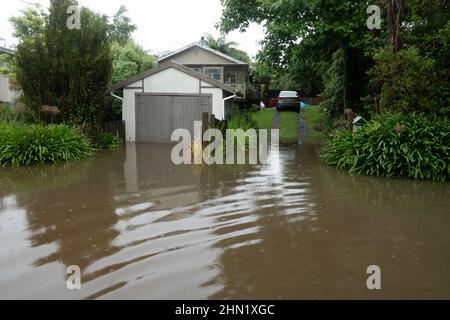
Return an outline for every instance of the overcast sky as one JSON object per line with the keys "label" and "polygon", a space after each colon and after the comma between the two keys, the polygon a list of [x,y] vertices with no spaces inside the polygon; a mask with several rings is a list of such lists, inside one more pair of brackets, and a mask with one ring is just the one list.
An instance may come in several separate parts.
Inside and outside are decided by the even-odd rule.
{"label": "overcast sky", "polygon": [[[79,3],[97,12],[112,16],[122,4],[128,8],[128,15],[137,26],[137,30],[133,35],[136,41],[146,49],[153,52],[172,51],[191,43],[200,40],[201,35],[206,32],[218,36],[219,32],[214,27],[220,19],[222,8],[219,0],[80,0]],[[17,15],[29,5],[25,2],[38,3],[48,8],[49,0],[8,0],[3,3],[0,13],[0,39],[0,45],[9,47],[15,44],[16,40],[12,37],[12,27],[8,20],[10,16]],[[239,48],[246,51],[252,56],[256,54],[259,48],[258,42],[264,37],[263,29],[257,25],[252,25],[244,35],[238,32],[230,33],[226,39],[240,43]]]}

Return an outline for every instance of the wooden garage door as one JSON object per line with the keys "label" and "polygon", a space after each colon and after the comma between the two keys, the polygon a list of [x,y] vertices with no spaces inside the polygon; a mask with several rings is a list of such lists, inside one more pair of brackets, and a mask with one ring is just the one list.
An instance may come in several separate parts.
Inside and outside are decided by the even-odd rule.
{"label": "wooden garage door", "polygon": [[212,113],[212,94],[174,94],[138,93],[136,96],[136,142],[170,143],[172,132],[176,129],[181,128],[188,129],[193,137],[194,121],[202,121],[202,112]]}

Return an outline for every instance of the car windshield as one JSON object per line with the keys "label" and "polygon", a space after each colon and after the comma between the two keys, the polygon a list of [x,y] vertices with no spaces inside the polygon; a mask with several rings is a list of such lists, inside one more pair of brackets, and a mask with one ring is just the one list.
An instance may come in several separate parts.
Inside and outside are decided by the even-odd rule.
{"label": "car windshield", "polygon": [[298,96],[297,92],[293,91],[282,91],[279,96],[280,97],[298,97]]}

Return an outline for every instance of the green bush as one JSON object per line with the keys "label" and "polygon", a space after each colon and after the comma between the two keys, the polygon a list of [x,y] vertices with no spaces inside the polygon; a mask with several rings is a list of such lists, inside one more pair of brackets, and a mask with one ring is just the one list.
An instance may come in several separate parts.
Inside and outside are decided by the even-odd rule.
{"label": "green bush", "polygon": [[0,123],[0,167],[53,163],[77,160],[92,155],[93,150],[89,139],[81,133],[78,129],[64,125],[55,125],[47,126],[32,124],[34,125],[19,125],[12,123]]}
{"label": "green bush", "polygon": [[99,135],[99,136],[96,140],[96,148],[102,150],[113,150],[119,148],[121,144],[121,141],[117,136],[110,133],[103,133]]}
{"label": "green bush", "polygon": [[325,161],[329,164],[356,174],[390,177],[405,177],[419,179],[427,179],[437,181],[450,181],[450,122],[446,119],[431,118],[415,114],[407,115],[398,115],[385,116],[378,120],[371,121],[367,126],[354,133],[343,131],[337,133],[326,145],[322,155]]}
{"label": "green bush", "polygon": [[412,46],[402,50],[395,54],[390,46],[377,51],[374,57],[376,65],[369,73],[374,79],[374,81],[382,84],[380,96],[380,106],[382,111],[401,112],[406,114],[412,112],[426,112],[434,114],[449,115],[450,111],[448,104],[450,100],[450,86],[448,82],[448,68],[441,68],[434,59],[426,55],[420,53],[417,47]]}
{"label": "green bush", "polygon": [[14,107],[6,105],[0,105],[0,122],[9,122],[25,124],[36,124],[40,122],[39,116],[36,112],[22,108]]}
{"label": "green bush", "polygon": [[236,112],[231,115],[228,119],[228,123],[227,128],[230,129],[242,129],[246,131],[250,129],[258,129],[258,125],[256,121],[252,118],[252,114],[248,112]]}

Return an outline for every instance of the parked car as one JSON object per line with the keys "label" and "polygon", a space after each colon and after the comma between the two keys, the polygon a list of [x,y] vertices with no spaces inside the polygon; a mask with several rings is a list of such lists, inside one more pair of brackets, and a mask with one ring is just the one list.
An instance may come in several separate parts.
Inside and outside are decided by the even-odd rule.
{"label": "parked car", "polygon": [[278,98],[277,105],[277,110],[294,110],[299,112],[300,110],[300,101],[301,103],[298,93],[295,91],[281,91]]}

